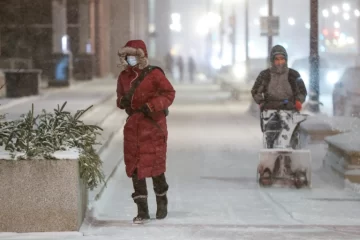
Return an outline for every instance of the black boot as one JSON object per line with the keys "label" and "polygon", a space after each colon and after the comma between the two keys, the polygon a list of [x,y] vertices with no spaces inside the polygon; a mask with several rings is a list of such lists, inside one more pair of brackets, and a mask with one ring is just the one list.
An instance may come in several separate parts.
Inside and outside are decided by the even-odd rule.
{"label": "black boot", "polygon": [[137,216],[133,219],[133,222],[136,224],[140,224],[145,222],[149,220],[150,220],[148,205],[147,198],[140,198],[138,199],[134,199],[134,202],[137,204],[138,212]]}
{"label": "black boot", "polygon": [[169,187],[166,181],[165,175],[164,173],[160,175],[152,178],[153,179],[154,191],[156,196],[157,208],[156,215],[156,219],[162,219],[166,218],[168,212],[167,209],[168,201],[167,196],[167,192],[169,188]]}
{"label": "black boot", "polygon": [[156,219],[162,219],[166,218],[168,212],[167,210],[168,200],[166,194],[162,195],[157,195],[156,198],[157,206]]}

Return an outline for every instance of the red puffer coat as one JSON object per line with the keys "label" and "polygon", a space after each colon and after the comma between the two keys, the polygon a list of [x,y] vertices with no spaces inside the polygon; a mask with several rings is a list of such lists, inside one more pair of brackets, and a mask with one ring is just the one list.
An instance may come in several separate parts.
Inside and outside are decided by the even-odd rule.
{"label": "red puffer coat", "polygon": [[[131,177],[137,168],[138,178],[141,179],[148,177],[158,176],[166,171],[167,136],[168,137],[166,117],[163,111],[171,105],[175,97],[175,91],[171,84],[163,73],[158,69],[154,69],[147,75],[136,89],[131,101],[131,108],[125,110],[128,112],[134,112],[129,117],[124,127],[124,158],[128,177]],[[121,99],[130,89],[132,83],[148,64],[146,47],[144,42],[140,40],[134,40],[128,42],[119,52],[120,61],[125,70],[121,72],[118,78],[117,89],[117,105],[120,109],[124,109],[120,105]],[[125,59],[127,55],[137,56],[139,64],[134,67],[129,67]],[[154,121],[146,117],[143,113],[133,111],[143,107],[146,103],[151,111],[149,115]]]}

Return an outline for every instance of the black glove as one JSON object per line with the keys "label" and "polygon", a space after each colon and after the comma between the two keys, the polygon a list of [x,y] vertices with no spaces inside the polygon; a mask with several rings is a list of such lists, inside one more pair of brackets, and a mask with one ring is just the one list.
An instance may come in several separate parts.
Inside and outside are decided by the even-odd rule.
{"label": "black glove", "polygon": [[126,108],[130,107],[131,103],[132,102],[125,97],[122,97],[120,103],[120,107],[125,108]]}
{"label": "black glove", "polygon": [[142,113],[147,114],[151,112],[151,109],[147,106],[149,105],[145,104],[140,108],[141,112],[144,112]]}

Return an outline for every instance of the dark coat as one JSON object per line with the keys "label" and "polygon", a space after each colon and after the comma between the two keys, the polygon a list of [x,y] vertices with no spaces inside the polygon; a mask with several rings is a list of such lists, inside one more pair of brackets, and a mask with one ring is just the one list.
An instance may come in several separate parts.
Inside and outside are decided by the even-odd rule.
{"label": "dark coat", "polygon": [[300,75],[296,70],[289,68],[288,78],[293,94],[293,99],[288,99],[289,103],[287,105],[283,105],[283,103],[278,101],[276,102],[272,100],[268,93],[268,85],[271,80],[271,76],[270,69],[267,69],[261,72],[260,73],[255,82],[251,91],[253,98],[257,104],[263,104],[264,109],[286,109],[290,110],[294,109],[294,105],[296,100],[300,101],[302,104],[305,100],[307,95],[307,91],[304,83]]}

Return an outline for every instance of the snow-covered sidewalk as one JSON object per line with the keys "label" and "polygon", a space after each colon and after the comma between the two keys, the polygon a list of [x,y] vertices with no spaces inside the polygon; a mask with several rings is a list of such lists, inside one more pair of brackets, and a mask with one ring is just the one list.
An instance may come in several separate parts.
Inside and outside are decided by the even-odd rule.
{"label": "snow-covered sidewalk", "polygon": [[67,102],[66,110],[73,112],[80,109],[84,109],[91,105],[94,105],[103,101],[105,101],[115,95],[116,87],[116,79],[106,78],[104,79],[96,79],[92,81],[78,83],[68,88],[59,88],[49,89],[36,96],[25,97],[17,99],[1,99],[0,104],[0,113],[7,113],[7,118],[10,119],[18,118],[22,114],[27,113],[31,108],[31,104],[33,103],[35,108],[35,112],[38,113],[43,109],[51,111],[59,105],[62,105],[66,100]]}
{"label": "snow-covered sidewalk", "polygon": [[[229,93],[222,92],[215,86],[182,86],[176,86],[177,96],[175,104],[171,107],[168,119],[169,134],[167,179],[169,184],[169,217],[160,221],[155,220],[143,226],[133,225],[131,220],[136,214],[136,207],[131,198],[132,188],[131,180],[125,175],[123,161],[121,163],[96,206],[95,218],[84,224],[81,231],[85,236],[78,236],[74,233],[70,233],[66,236],[37,235],[33,239],[95,239],[99,240],[112,239],[122,240],[141,239],[155,240],[176,239],[211,239],[278,240],[289,239],[293,240],[326,239],[360,239],[360,195],[342,188],[336,184],[336,179],[321,170],[321,161],[325,154],[325,146],[320,144],[310,146],[314,160],[313,175],[313,188],[300,190],[283,188],[261,189],[256,183],[257,154],[261,147],[261,133],[258,119],[247,114],[248,103],[228,102]],[[150,215],[154,217],[156,206],[151,179],[148,183]],[[30,235],[13,235],[3,239],[31,239]],[[112,145],[114,159],[116,156],[116,145]]]}
{"label": "snow-covered sidewalk", "polygon": [[[354,193],[340,188],[332,177],[321,170],[321,162],[326,150],[323,145],[310,146],[314,158],[313,181],[313,189],[260,189],[256,183],[257,153],[261,146],[261,136],[258,119],[246,114],[247,104],[226,103],[227,95],[211,87],[202,86],[196,89],[179,86],[177,98],[169,117],[169,145],[167,178],[170,186],[169,195],[169,217],[165,220],[152,222],[144,227],[133,226],[131,222],[136,213],[135,205],[130,197],[132,190],[131,180],[125,175],[123,164],[118,169],[97,209],[97,219],[89,225],[84,225],[82,229],[87,236],[110,236],[117,235],[119,239],[136,239],[147,236],[148,239],[256,239],[261,236],[283,236],[277,239],[300,239],[313,233],[318,236],[344,236],[336,231],[350,232],[349,226],[357,225],[351,230],[360,235],[360,207],[360,196]],[[153,193],[151,179],[148,182],[150,210],[153,217],[156,210],[155,198]],[[342,225],[341,230],[331,230],[338,225]]]}

